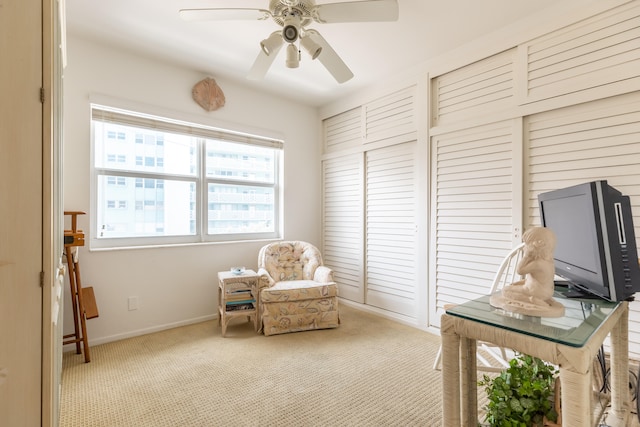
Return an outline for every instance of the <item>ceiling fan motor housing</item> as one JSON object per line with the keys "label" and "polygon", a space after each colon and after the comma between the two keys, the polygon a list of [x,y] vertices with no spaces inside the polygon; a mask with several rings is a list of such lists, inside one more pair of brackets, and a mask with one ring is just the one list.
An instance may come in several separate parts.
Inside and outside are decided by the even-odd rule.
{"label": "ceiling fan motor housing", "polygon": [[315,5],[315,0],[296,0],[292,1],[286,0],[270,0],[269,9],[271,12],[273,20],[280,26],[285,26],[286,24],[285,19],[291,15],[296,15],[300,20],[298,29],[304,27],[312,22],[312,12]]}

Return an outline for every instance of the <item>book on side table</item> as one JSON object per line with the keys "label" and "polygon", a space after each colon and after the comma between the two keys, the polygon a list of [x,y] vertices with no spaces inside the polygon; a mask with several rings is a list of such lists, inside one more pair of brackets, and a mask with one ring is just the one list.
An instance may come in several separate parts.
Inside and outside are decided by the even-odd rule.
{"label": "book on side table", "polygon": [[218,289],[218,305],[219,323],[222,328],[222,336],[225,336],[228,323],[232,318],[242,316],[247,316],[248,320],[253,319],[255,331],[258,331],[259,315],[258,299],[259,285],[259,276],[252,270],[244,270],[239,273],[228,271],[218,273],[219,284]]}

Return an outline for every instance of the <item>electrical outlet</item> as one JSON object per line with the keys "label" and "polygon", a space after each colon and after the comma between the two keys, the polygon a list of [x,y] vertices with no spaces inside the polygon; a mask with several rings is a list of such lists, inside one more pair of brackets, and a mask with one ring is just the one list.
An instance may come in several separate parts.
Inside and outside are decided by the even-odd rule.
{"label": "electrical outlet", "polygon": [[138,297],[136,296],[132,296],[128,298],[128,310],[130,311],[137,310],[138,308]]}

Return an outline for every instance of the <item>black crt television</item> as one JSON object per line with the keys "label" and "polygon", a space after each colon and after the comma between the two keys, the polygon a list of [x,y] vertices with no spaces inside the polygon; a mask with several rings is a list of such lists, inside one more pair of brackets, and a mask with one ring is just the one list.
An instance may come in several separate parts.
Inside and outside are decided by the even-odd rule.
{"label": "black crt television", "polygon": [[640,274],[633,221],[629,197],[607,184],[606,180],[600,180],[539,194],[538,199],[542,225],[551,229],[555,233],[557,240],[554,256],[555,273],[568,282],[570,289],[569,296],[597,297],[611,301],[632,300],[635,293],[640,291]]}

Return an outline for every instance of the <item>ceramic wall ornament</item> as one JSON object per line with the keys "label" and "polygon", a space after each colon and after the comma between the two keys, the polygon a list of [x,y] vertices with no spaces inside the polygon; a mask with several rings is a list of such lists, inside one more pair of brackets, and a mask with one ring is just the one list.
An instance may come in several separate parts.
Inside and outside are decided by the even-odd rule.
{"label": "ceramic wall ornament", "polygon": [[224,106],[225,104],[225,97],[223,92],[214,79],[208,77],[195,84],[192,90],[192,97],[201,107],[207,111],[214,111]]}

